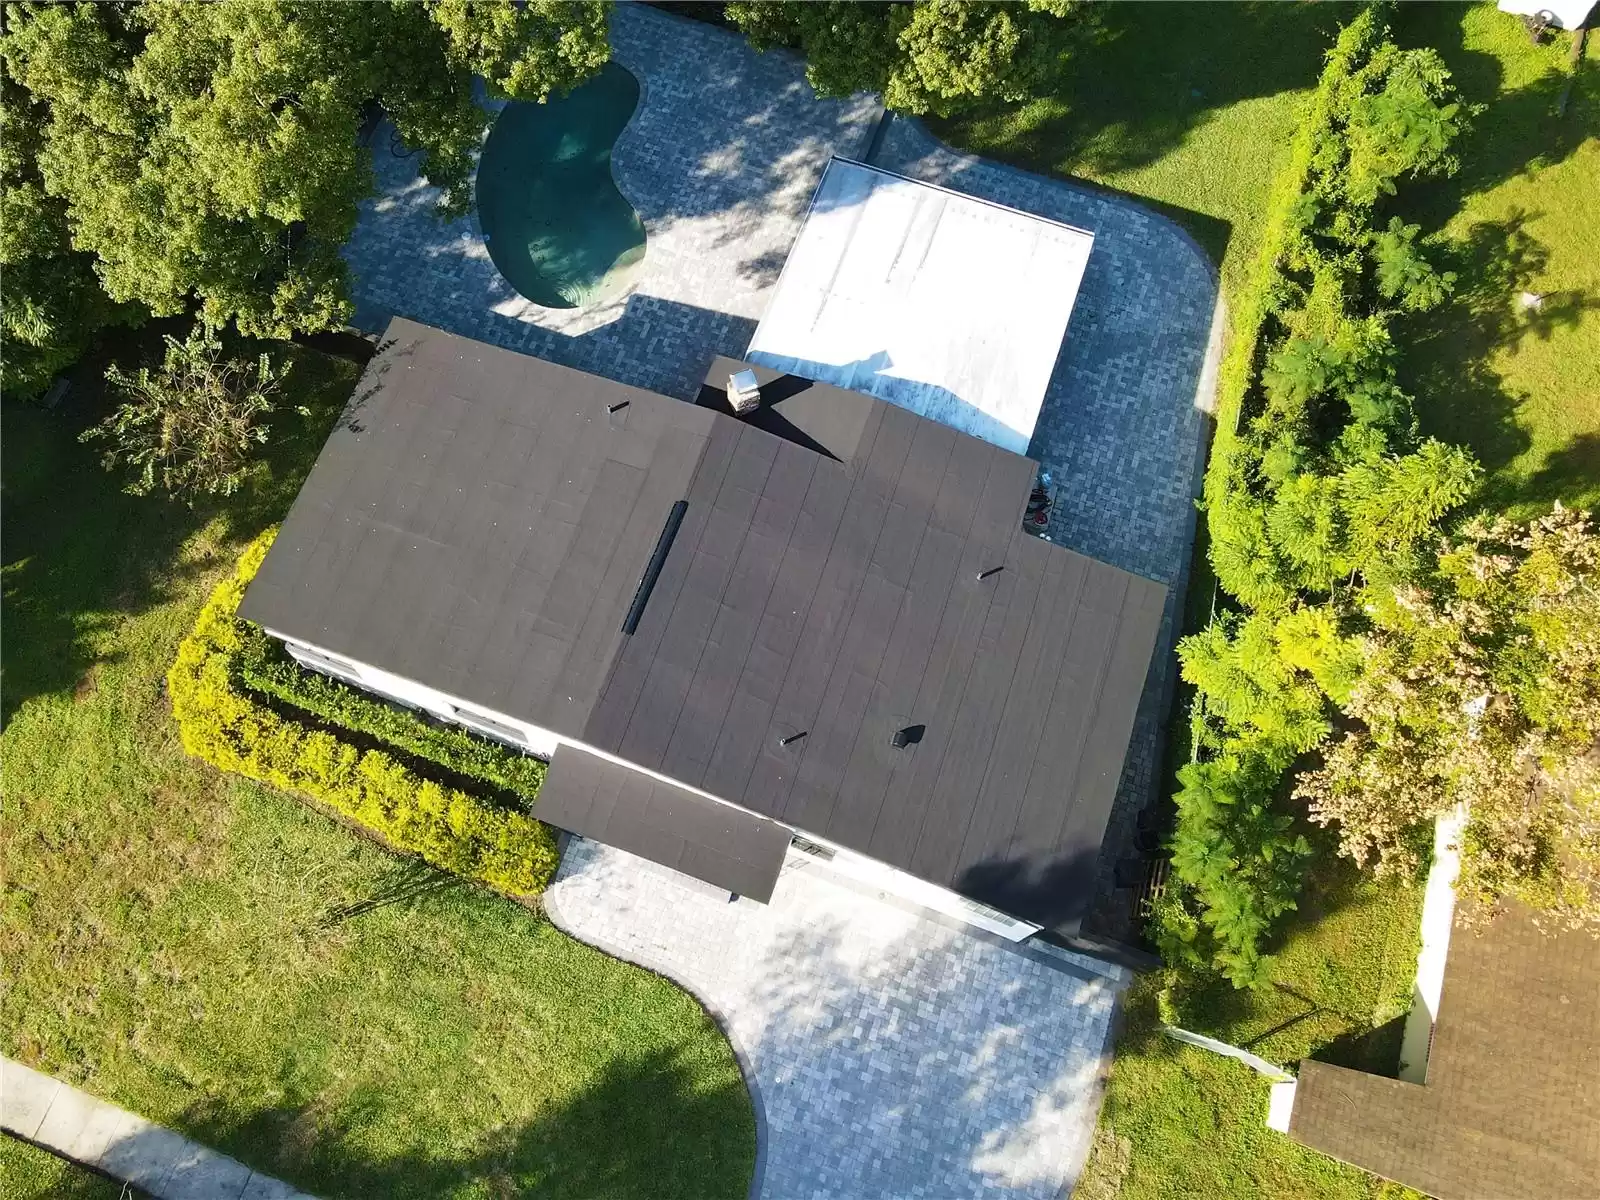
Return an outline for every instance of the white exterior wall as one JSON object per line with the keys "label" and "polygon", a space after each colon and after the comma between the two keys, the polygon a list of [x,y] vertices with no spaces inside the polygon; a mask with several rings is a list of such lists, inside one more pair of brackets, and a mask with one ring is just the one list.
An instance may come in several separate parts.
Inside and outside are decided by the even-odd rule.
{"label": "white exterior wall", "polygon": [[[284,638],[286,649],[303,665],[311,669],[338,676],[400,703],[426,711],[435,716],[514,743],[538,757],[548,760],[563,739],[549,730],[464,701],[409,679],[299,641]],[[476,725],[463,717],[480,716],[493,724]],[[335,669],[330,670],[327,662],[318,660],[330,660]]]}
{"label": "white exterior wall", "polygon": [[[274,633],[301,665],[346,681],[403,704],[429,712],[435,716],[516,744],[547,761],[563,743],[743,812],[741,806],[577,740],[459,699],[427,686],[311,644]],[[791,846],[784,869],[817,869],[837,874],[1014,941],[1022,941],[1042,927],[1022,921],[871,858],[846,849],[808,832],[801,836],[833,853],[827,860]],[[471,721],[472,716],[481,717],[500,729]]]}
{"label": "white exterior wall", "polygon": [[1421,941],[1412,1004],[1403,1031],[1399,1078],[1411,1083],[1425,1084],[1433,1030],[1437,1020],[1455,910],[1455,886],[1461,869],[1460,844],[1468,815],[1464,806],[1459,806],[1436,818],[1433,858],[1426,884],[1421,922]]}
{"label": "white exterior wall", "polygon": [[832,856],[825,858],[808,852],[797,844],[791,845],[784,869],[812,869],[837,874],[1014,941],[1021,941],[1039,931],[1041,927],[1018,919],[869,857],[853,852],[812,834],[802,833],[804,839],[832,852]]}

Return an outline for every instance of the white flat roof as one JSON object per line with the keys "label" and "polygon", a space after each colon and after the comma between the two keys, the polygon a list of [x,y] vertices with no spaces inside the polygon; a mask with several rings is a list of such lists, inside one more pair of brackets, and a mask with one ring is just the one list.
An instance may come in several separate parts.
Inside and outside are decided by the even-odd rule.
{"label": "white flat roof", "polygon": [[1092,233],[836,157],[829,164],[745,358],[766,366],[870,394],[1018,453],[1027,451],[1093,243]]}

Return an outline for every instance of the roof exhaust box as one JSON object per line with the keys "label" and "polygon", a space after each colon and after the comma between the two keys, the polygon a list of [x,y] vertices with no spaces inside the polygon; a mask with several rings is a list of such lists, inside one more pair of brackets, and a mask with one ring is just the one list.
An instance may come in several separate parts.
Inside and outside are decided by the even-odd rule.
{"label": "roof exhaust box", "polygon": [[745,369],[729,375],[726,389],[729,402],[734,414],[740,416],[748,415],[758,409],[760,404],[760,385],[753,370]]}

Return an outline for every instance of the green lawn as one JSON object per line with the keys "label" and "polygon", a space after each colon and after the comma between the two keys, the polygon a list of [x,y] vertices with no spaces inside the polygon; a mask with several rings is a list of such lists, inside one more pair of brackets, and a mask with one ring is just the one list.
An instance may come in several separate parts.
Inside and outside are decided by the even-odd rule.
{"label": "green lawn", "polygon": [[[1600,104],[1599,37],[1565,118],[1554,117],[1554,102],[1566,80],[1567,41],[1536,49],[1516,21],[1483,5],[1402,5],[1394,30],[1404,44],[1434,44],[1448,60],[1468,101],[1490,104],[1460,145],[1465,167],[1453,180],[1406,189],[1406,218],[1446,232],[1440,258],[1460,276],[1457,298],[1444,310],[1396,329],[1407,351],[1403,366],[1429,432],[1470,444],[1492,470],[1489,504],[1531,507],[1554,498],[1592,505],[1600,496]],[[1184,224],[1220,263],[1225,296],[1237,293],[1254,259],[1268,190],[1282,165],[1300,102],[1313,84],[1334,31],[1354,10],[1340,6],[1102,5],[1096,43],[1077,56],[1055,93],[1016,109],[941,123],[939,133],[960,146],[1039,171],[1083,178],[1147,199]],[[1077,1190],[1079,1200],[1185,1197],[1372,1197],[1410,1194],[1310,1151],[1265,1128],[1267,1085],[1243,1065],[1174,1043],[1159,1033],[1155,978],[1135,990],[1107,1095],[1095,1154]],[[1325,858],[1321,878],[1312,881],[1282,945],[1272,988],[1238,993],[1226,985],[1176,999],[1178,1020],[1289,1066],[1308,1055],[1368,1070],[1395,1071],[1417,948],[1421,889],[1376,884]],[[1550,293],[1537,317],[1518,314],[1513,293],[1524,288]]]}
{"label": "green lawn", "polygon": [[[1459,275],[1456,296],[1442,309],[1395,330],[1405,351],[1403,381],[1417,396],[1425,429],[1444,439],[1470,445],[1491,471],[1484,498],[1487,507],[1530,512],[1558,499],[1572,506],[1600,508],[1600,33],[1593,33],[1564,117],[1556,114],[1556,101],[1569,80],[1569,37],[1536,48],[1518,23],[1491,6],[1401,5],[1395,31],[1404,43],[1435,45],[1447,60],[1465,100],[1487,106],[1458,146],[1464,167],[1454,179],[1402,192],[1407,218],[1443,235],[1435,257]],[[1524,310],[1516,299],[1523,290],[1546,295],[1540,311]]]}
{"label": "green lawn", "polygon": [[[1132,991],[1102,1114],[1099,1146],[1076,1193],[1079,1200],[1120,1195],[1123,1200],[1156,1200],[1176,1196],[1225,1196],[1232,1200],[1277,1200],[1281,1197],[1367,1198],[1411,1195],[1301,1146],[1265,1127],[1268,1083],[1243,1064],[1177,1043],[1160,1032],[1156,999],[1161,977],[1152,974]],[[1178,1024],[1254,1051],[1269,1061],[1288,1067],[1309,1056],[1349,1067],[1393,1074],[1397,1066],[1403,1017],[1410,1003],[1420,928],[1421,888],[1378,884],[1325,855],[1321,877],[1312,880],[1281,942],[1272,985],[1259,991],[1237,991],[1224,981],[1199,994],[1177,996],[1170,1016]]]}
{"label": "green lawn", "polygon": [[1316,83],[1326,49],[1340,24],[1356,11],[1352,5],[1289,3],[1179,3],[1098,5],[1091,10],[1096,30],[1070,60],[1057,87],[1030,103],[933,124],[939,135],[966,149],[1044,173],[1082,178],[1145,199],[1183,224],[1221,266],[1225,292],[1239,288],[1258,244],[1267,188],[1283,164],[1300,101]]}
{"label": "green lawn", "polygon": [[73,435],[87,418],[6,405],[3,514],[5,613],[3,898],[0,949],[8,980],[0,1005],[5,1052],[326,1197],[648,1196],[694,1198],[743,1195],[753,1164],[752,1105],[727,1042],[692,997],[662,980],[568,939],[530,910],[397,859],[278,792],[219,774],[183,755],[162,693],[164,671],[204,597],[249,535],[280,514],[355,375],[351,365],[303,351],[295,368],[318,418],[286,439],[256,497],[200,513],[122,495]]}
{"label": "green lawn", "polygon": [[0,1135],[0,1193],[8,1200],[145,1200],[145,1193],[131,1190],[124,1192],[122,1186],[43,1150],[7,1135]]}

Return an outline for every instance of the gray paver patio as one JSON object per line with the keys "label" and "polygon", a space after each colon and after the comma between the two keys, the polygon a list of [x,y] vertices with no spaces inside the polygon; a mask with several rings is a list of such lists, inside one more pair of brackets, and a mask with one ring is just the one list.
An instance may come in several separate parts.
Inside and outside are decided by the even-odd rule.
{"label": "gray paver patio", "polygon": [[740,900],[618,850],[573,838],[545,902],[553,921],[576,936],[667,975],[688,987],[718,1016],[745,1060],[765,1134],[755,1193],[783,1200],[982,1196],[1055,1197],[1071,1186],[1082,1164],[1098,1111],[1101,1076],[1120,971],[1112,978],[1043,951],[1025,950],[888,901],[807,862],[785,870],[769,905]]}
{"label": "gray paver patio", "polygon": [[1091,230],[1096,241],[1029,452],[1053,474],[1058,488],[1050,535],[1064,545],[1165,583],[1171,592],[1101,856],[1091,926],[1124,939],[1133,933],[1127,895],[1112,888],[1114,862],[1131,844],[1135,814],[1155,794],[1176,667],[1172,652],[1187,574],[1221,325],[1216,274],[1197,245],[1175,223],[1129,198],[952,152],[913,121],[894,119],[873,139],[879,108],[868,98],[824,102],[812,96],[799,61],[786,53],[755,54],[737,35],[638,6],[622,5],[613,12],[613,54],[642,81],[640,108],[613,152],[613,174],[647,226],[647,254],[632,292],[587,311],[539,309],[516,295],[493,269],[474,217],[443,225],[431,214],[434,194],[415,177],[412,162],[391,156],[386,132],[376,138],[380,195],[368,203],[346,252],[363,318],[377,329],[394,313],[681,398],[692,398],[712,355],[743,355],[828,155],[861,156],[872,143],[874,164]]}

